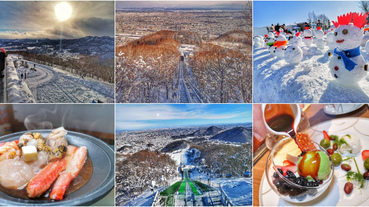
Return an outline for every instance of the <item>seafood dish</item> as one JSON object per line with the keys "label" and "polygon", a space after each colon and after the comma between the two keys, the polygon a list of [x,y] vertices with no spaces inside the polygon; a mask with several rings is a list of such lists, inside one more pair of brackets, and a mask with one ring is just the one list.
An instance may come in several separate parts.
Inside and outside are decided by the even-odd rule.
{"label": "seafood dish", "polygon": [[5,193],[12,196],[24,199],[39,199],[62,200],[69,194],[76,191],[89,181],[92,175],[92,163],[88,156],[88,152],[86,146],[78,146],[69,145],[66,137],[68,131],[61,127],[51,131],[45,138],[40,133],[34,132],[32,133],[28,132],[20,136],[18,140],[0,143],[0,190]]}

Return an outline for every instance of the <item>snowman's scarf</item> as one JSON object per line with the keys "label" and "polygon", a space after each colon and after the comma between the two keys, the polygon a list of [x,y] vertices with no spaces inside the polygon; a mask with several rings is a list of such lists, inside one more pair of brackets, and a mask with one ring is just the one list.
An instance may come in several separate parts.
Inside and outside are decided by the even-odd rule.
{"label": "snowman's scarf", "polygon": [[341,51],[337,51],[337,48],[334,49],[334,53],[342,57],[342,59],[344,63],[345,67],[348,71],[352,71],[355,67],[356,65],[358,65],[349,58],[355,57],[361,55],[360,48],[360,46],[357,46],[359,47],[350,50],[346,50],[339,52]]}

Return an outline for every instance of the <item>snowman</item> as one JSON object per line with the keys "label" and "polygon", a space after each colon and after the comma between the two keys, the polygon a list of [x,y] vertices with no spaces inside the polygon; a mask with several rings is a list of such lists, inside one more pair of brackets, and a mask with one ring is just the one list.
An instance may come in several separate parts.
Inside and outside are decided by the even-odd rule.
{"label": "snowman", "polygon": [[275,54],[276,50],[276,46],[270,46],[268,49],[271,56],[274,57],[276,56],[276,52]]}
{"label": "snowman", "polygon": [[367,54],[369,55],[369,40],[368,40],[365,45],[365,49]]}
{"label": "snowman", "polygon": [[254,39],[253,44],[254,42],[254,47],[257,48],[262,48],[264,45],[264,39],[260,36],[255,36]]}
{"label": "snowman", "polygon": [[269,48],[274,45],[275,41],[275,37],[274,33],[270,32],[269,32],[267,37],[266,38],[266,43],[268,48],[269,46]]}
{"label": "snowman", "polygon": [[337,44],[335,44],[337,43],[333,41],[334,36],[334,32],[329,32],[327,35],[327,44],[329,48],[329,50],[333,51]]}
{"label": "snowman", "polygon": [[289,43],[291,44],[289,45],[294,45],[298,46],[301,45],[302,41],[302,39],[299,32],[297,33],[295,33],[294,36],[291,37]]}
{"label": "snowman", "polygon": [[[330,59],[329,65],[330,71],[334,78],[343,84],[348,85],[353,85],[366,76],[368,67],[362,55],[361,56],[360,46],[363,36],[361,29],[366,23],[367,14],[349,13],[345,15],[339,16],[337,22],[332,21],[336,28],[334,34],[333,40],[337,43],[337,47],[334,49],[333,56]],[[328,54],[332,56],[332,52]]]}
{"label": "snowman", "polygon": [[283,58],[284,54],[284,51],[287,47],[287,42],[288,42],[286,37],[282,34],[281,35],[280,33],[276,39],[276,43],[275,41],[274,46],[276,47],[275,51],[275,55],[280,58]]}
{"label": "snowman", "polygon": [[325,43],[324,38],[323,40],[324,33],[321,29],[321,27],[318,27],[316,31],[315,32],[315,37],[317,38],[316,42],[316,46],[320,49],[324,49]]}
{"label": "snowman", "polygon": [[309,47],[312,45],[313,41],[313,37],[312,30],[307,27],[306,27],[304,31],[304,43]]}
{"label": "snowman", "polygon": [[301,48],[297,45],[290,45],[285,49],[284,56],[285,61],[290,64],[296,64],[300,63],[303,57],[303,52]]}

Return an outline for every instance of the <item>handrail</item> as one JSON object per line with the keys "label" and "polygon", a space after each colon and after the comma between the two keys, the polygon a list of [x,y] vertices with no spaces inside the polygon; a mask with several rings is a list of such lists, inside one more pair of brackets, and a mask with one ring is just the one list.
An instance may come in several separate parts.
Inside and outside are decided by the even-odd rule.
{"label": "handrail", "polygon": [[3,89],[4,101],[2,102],[7,103],[8,103],[7,87],[8,83],[7,85],[8,79],[7,81],[8,72],[7,74],[8,68],[8,63],[7,58],[5,58],[5,62],[4,65],[5,63],[4,68],[5,66],[3,73],[4,74],[3,81]]}
{"label": "handrail", "polygon": [[223,189],[222,186],[219,186],[219,188],[221,196],[221,200],[224,206],[235,206],[232,201]]}

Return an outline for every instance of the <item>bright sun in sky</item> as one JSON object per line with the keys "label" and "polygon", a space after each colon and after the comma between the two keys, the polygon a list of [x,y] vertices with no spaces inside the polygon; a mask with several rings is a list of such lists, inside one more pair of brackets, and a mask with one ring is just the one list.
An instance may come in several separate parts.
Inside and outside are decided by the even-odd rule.
{"label": "bright sun in sky", "polygon": [[57,4],[55,8],[55,14],[57,18],[61,21],[64,21],[70,18],[72,13],[72,9],[70,5],[66,2],[62,2],[58,4]]}
{"label": "bright sun in sky", "polygon": [[161,116],[159,115],[161,114],[157,113],[157,117]]}

